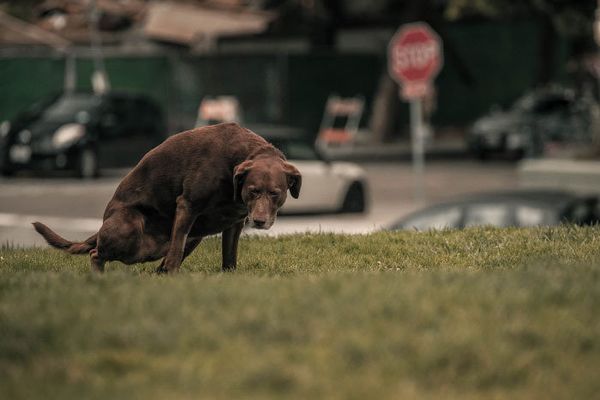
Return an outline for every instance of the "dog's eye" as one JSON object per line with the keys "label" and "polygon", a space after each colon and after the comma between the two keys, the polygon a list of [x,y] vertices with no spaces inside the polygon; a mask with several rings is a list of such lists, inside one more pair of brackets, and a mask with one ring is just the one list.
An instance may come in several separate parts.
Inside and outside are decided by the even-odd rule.
{"label": "dog's eye", "polygon": [[272,197],[278,197],[279,193],[278,192],[270,191],[269,194]]}
{"label": "dog's eye", "polygon": [[256,189],[251,189],[249,192],[250,196],[254,198],[258,197],[260,194],[260,190]]}

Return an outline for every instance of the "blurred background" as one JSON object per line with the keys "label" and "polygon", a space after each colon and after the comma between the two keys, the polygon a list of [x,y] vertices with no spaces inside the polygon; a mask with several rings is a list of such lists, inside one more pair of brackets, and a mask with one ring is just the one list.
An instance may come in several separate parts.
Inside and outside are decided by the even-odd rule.
{"label": "blurred background", "polygon": [[[282,216],[268,234],[313,231],[360,233],[383,229],[423,229],[479,225],[516,226],[551,225],[567,221],[580,224],[598,223],[600,212],[597,198],[600,193],[600,36],[598,3],[592,0],[371,0],[177,0],[161,1],[123,0],[19,0],[0,3],[0,243],[17,246],[43,245],[29,224],[38,218],[69,238],[77,239],[98,229],[104,208],[121,178],[150,149],[173,133],[208,124],[234,120],[266,137],[298,165],[305,178],[300,199],[286,203]],[[399,85],[388,75],[388,43],[400,26],[413,21],[426,21],[442,40],[443,66],[430,93],[423,99],[425,158],[423,173],[414,172],[408,104],[399,97]]]}

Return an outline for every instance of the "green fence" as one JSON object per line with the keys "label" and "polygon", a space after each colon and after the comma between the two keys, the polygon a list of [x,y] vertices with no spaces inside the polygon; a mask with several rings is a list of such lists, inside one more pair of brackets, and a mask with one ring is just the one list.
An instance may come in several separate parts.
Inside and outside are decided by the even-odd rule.
{"label": "green fence", "polygon": [[[17,113],[39,99],[62,90],[64,85],[64,72],[66,63],[64,58],[21,57],[17,58],[0,58],[0,119],[6,119],[14,117]],[[113,88],[146,94],[158,100],[164,107],[168,106],[171,86],[171,74],[168,61],[165,57],[133,58],[126,57],[122,58],[107,58],[106,67]],[[77,89],[91,91],[91,76],[93,69],[93,63],[91,59],[77,59],[76,64],[77,77],[76,82]]]}
{"label": "green fence", "polygon": [[63,87],[64,63],[64,59],[48,58],[12,58],[10,59],[0,59],[0,120],[11,118],[18,112],[41,98],[58,91]]}
{"label": "green fence", "polygon": [[[145,94],[160,102],[164,107],[168,106],[168,100],[170,96],[171,84],[171,73],[168,60],[164,57],[138,57],[134,58],[108,58],[106,61],[106,67],[107,73],[110,78],[111,86],[115,89]],[[77,88],[83,90],[92,90],[90,77],[93,71],[93,62],[89,59],[82,59],[77,61]]]}

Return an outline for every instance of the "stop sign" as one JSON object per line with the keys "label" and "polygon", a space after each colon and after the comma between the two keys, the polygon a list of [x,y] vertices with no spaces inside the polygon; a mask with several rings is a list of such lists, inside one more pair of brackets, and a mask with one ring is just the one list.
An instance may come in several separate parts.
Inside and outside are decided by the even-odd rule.
{"label": "stop sign", "polygon": [[[418,88],[428,87],[431,81],[439,72],[443,63],[440,38],[427,24],[421,22],[403,25],[392,38],[389,44],[388,51],[388,69],[392,78],[404,86]],[[423,90],[416,90],[417,97]]]}

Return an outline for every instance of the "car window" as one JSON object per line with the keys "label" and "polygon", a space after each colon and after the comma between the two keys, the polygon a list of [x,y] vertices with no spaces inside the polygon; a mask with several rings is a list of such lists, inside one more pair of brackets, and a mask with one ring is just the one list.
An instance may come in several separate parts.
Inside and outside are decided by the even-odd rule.
{"label": "car window", "polygon": [[131,118],[131,114],[135,111],[133,103],[130,99],[122,98],[114,98],[111,102],[111,107],[110,112],[114,113],[120,123],[124,123]]}
{"label": "car window", "polygon": [[546,114],[564,111],[566,111],[571,103],[566,98],[560,97],[552,97],[546,99],[540,100],[536,105],[533,111],[538,114]]}
{"label": "car window", "polygon": [[135,108],[132,114],[135,119],[136,123],[145,134],[162,133],[162,110],[154,104],[142,98],[135,99]]}
{"label": "car window", "polygon": [[152,103],[145,99],[141,98],[134,99],[135,111],[136,117],[141,117],[149,115],[156,118],[156,114],[160,113],[160,110]]}
{"label": "car window", "polygon": [[557,221],[557,215],[550,210],[551,209],[526,205],[518,205],[515,209],[515,217],[517,226],[525,227],[545,225],[554,225]]}
{"label": "car window", "polygon": [[135,123],[135,107],[133,102],[131,99],[123,97],[112,97],[107,100],[106,106],[102,114],[102,121],[104,129],[104,135],[107,137],[117,137],[125,135],[131,135],[135,133],[133,129],[132,129]]}
{"label": "car window", "polygon": [[459,227],[462,212],[460,207],[454,206],[455,207],[446,208],[429,212],[424,212],[409,218],[402,225],[403,228],[414,229],[422,231],[450,228],[455,228]]}
{"label": "car window", "polygon": [[476,226],[481,226],[488,225],[502,227],[510,226],[512,222],[511,219],[511,211],[509,206],[502,204],[486,204],[484,205],[473,205],[468,207],[465,213],[465,227]]}

